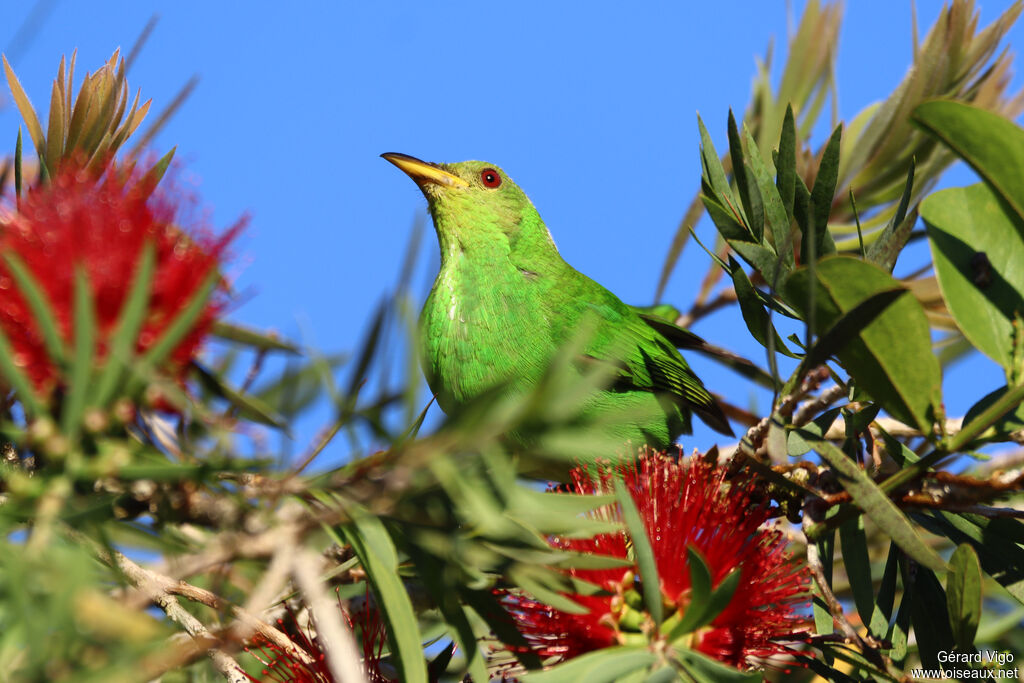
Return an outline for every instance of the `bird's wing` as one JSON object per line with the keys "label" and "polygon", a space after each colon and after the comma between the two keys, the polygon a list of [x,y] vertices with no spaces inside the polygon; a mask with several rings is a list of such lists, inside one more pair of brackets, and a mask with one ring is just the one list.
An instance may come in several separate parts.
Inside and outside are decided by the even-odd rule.
{"label": "bird's wing", "polygon": [[732,431],[724,414],[716,401],[689,367],[673,343],[659,331],[650,325],[634,310],[602,287],[599,293],[592,290],[580,315],[579,324],[588,325],[586,317],[597,318],[597,326],[593,338],[583,349],[589,360],[616,365],[616,387],[650,391],[670,396],[677,403],[698,413],[704,422],[718,431],[731,435]]}

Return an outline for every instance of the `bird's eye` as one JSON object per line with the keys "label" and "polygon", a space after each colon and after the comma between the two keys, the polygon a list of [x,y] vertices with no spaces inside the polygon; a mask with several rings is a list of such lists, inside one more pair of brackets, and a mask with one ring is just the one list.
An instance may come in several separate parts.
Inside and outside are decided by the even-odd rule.
{"label": "bird's eye", "polygon": [[496,188],[500,186],[502,181],[501,177],[498,172],[491,168],[486,168],[482,170],[480,175],[483,185],[488,188]]}

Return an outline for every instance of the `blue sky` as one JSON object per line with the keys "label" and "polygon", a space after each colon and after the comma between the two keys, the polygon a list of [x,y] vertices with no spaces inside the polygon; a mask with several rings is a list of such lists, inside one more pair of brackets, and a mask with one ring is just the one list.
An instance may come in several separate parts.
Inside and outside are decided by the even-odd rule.
{"label": "blue sky", "polygon": [[[80,73],[97,68],[117,46],[128,50],[152,13],[160,16],[155,30],[128,77],[158,111],[194,73],[201,77],[197,90],[154,143],[158,152],[177,144],[179,158],[200,180],[199,190],[217,226],[226,226],[247,212],[252,224],[237,246],[236,287],[248,296],[232,315],[237,321],[277,330],[327,351],[356,346],[374,307],[393,285],[414,219],[424,216],[425,203],[412,183],[378,155],[393,150],[436,161],[485,159],[502,166],[533,199],[568,262],[633,304],[651,303],[663,257],[679,219],[699,182],[696,112],[701,113],[722,150],[728,108],[745,109],[755,65],[773,37],[780,53],[787,31],[786,3],[722,0],[712,3],[651,2],[626,10],[621,2],[420,3],[120,2],[52,2],[31,43],[11,43],[30,9],[28,2],[0,6],[0,41],[36,107],[44,111],[60,56],[77,48]],[[837,70],[840,116],[848,119],[866,105],[887,95],[903,76],[911,57],[911,4],[871,0],[847,3]],[[946,397],[949,414],[962,414],[973,400],[1002,383],[995,364],[980,358],[958,365],[946,378]],[[683,306],[691,302],[706,266],[706,256],[692,244],[664,299]],[[737,314],[703,320],[694,331],[717,343],[756,355],[756,347],[735,344],[747,335]],[[750,400],[749,387],[693,358],[708,384],[740,405]],[[422,297],[438,260],[433,232],[428,231],[415,284]],[[0,149],[13,148],[19,115],[7,99],[0,113]],[[921,32],[933,22],[939,2],[918,2]],[[990,23],[1009,2],[984,2],[981,23]],[[716,439],[702,429],[685,445],[706,447]],[[953,184],[974,182],[969,170],[954,175]],[[1024,43],[1020,26],[1010,34],[1010,45]]]}

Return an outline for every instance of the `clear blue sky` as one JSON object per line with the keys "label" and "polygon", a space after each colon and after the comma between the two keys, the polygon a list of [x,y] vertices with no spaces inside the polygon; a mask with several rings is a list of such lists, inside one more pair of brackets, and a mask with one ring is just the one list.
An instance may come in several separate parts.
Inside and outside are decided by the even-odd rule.
{"label": "clear blue sky", "polygon": [[[118,45],[127,50],[154,11],[160,22],[128,77],[158,111],[193,73],[200,75],[199,87],[155,142],[158,152],[177,144],[180,159],[201,179],[200,191],[217,225],[224,227],[246,212],[252,225],[237,246],[236,287],[251,294],[232,318],[251,325],[270,327],[328,351],[355,347],[374,307],[394,284],[405,242],[426,204],[413,184],[377,155],[393,150],[436,161],[486,159],[503,167],[531,197],[569,262],[631,303],[651,303],[663,256],[679,219],[700,180],[695,112],[700,111],[722,150],[727,108],[744,109],[756,63],[773,37],[780,52],[788,29],[784,1],[648,2],[627,10],[622,3],[482,2],[128,2],[53,2],[30,43],[12,42],[32,3],[5,3],[0,9],[0,41],[34,103],[44,111],[60,56],[77,48],[80,73],[100,65]],[[838,69],[840,115],[845,119],[892,91],[911,61],[910,2],[848,2],[841,36]],[[949,414],[962,414],[973,398],[1001,384],[1001,373],[991,362],[980,358],[956,367],[946,381]],[[692,300],[707,258],[693,244],[664,299],[684,306]],[[757,348],[735,346],[746,334],[738,315],[717,315],[694,330],[717,343],[754,355]],[[696,359],[694,364],[713,388],[743,405],[751,394],[744,384]],[[427,232],[416,286],[422,295],[438,260],[432,232]],[[7,99],[0,113],[0,149],[12,149],[19,117]],[[939,2],[918,2],[922,33],[938,13]],[[1003,1],[982,4],[982,24],[988,24],[1010,3]],[[704,429],[685,445],[707,447],[715,439]],[[1024,45],[1024,27],[1011,32],[1010,45]],[[966,170],[955,177],[956,185],[975,181]]]}

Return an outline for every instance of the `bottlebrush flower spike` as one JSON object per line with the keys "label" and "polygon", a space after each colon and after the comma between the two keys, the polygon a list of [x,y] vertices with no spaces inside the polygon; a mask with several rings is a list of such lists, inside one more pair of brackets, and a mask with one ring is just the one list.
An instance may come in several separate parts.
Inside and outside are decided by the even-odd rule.
{"label": "bottlebrush flower spike", "polygon": [[[216,238],[201,225],[185,230],[176,223],[176,217],[194,201],[169,191],[155,191],[144,183],[127,183],[112,171],[99,180],[87,170],[68,168],[49,183],[29,190],[16,211],[0,219],[0,327],[11,345],[14,361],[43,396],[68,383],[63,369],[48,352],[42,330],[9,262],[18,260],[38,283],[53,314],[57,330],[66,348],[72,348],[76,269],[86,275],[94,309],[96,342],[94,366],[104,362],[147,244],[152,245],[155,261],[146,311],[132,350],[140,354],[153,347],[178,316],[219,272],[226,247],[242,227],[244,220]],[[221,280],[195,321],[157,369],[174,380],[183,381],[186,370],[215,319],[224,310],[223,284]]]}
{"label": "bottlebrush flower spike", "polygon": [[[585,495],[612,492],[614,479],[621,476],[641,515],[655,558],[664,602],[671,615],[684,615],[691,600],[688,548],[696,549],[705,560],[715,589],[734,569],[740,572],[739,583],[727,606],[710,623],[687,636],[687,646],[742,670],[764,666],[771,657],[795,655],[788,643],[803,639],[800,630],[809,624],[794,609],[808,597],[806,572],[786,555],[784,540],[778,530],[761,528],[770,515],[767,504],[754,502],[751,497],[756,482],[744,474],[725,482],[724,470],[699,457],[683,462],[657,454],[643,454],[635,464],[599,467],[597,473],[581,467],[572,470],[569,491]],[[583,615],[562,612],[520,593],[506,593],[504,600],[520,631],[540,655],[568,659],[592,650],[645,638],[642,631],[648,626],[634,578],[639,575],[635,566],[594,570],[569,570],[572,575],[600,586],[605,594],[568,596],[590,611]],[[550,539],[552,547],[586,553],[631,558],[629,541],[623,533],[599,535],[588,539]],[[618,509],[604,508],[599,515],[618,520]]]}

